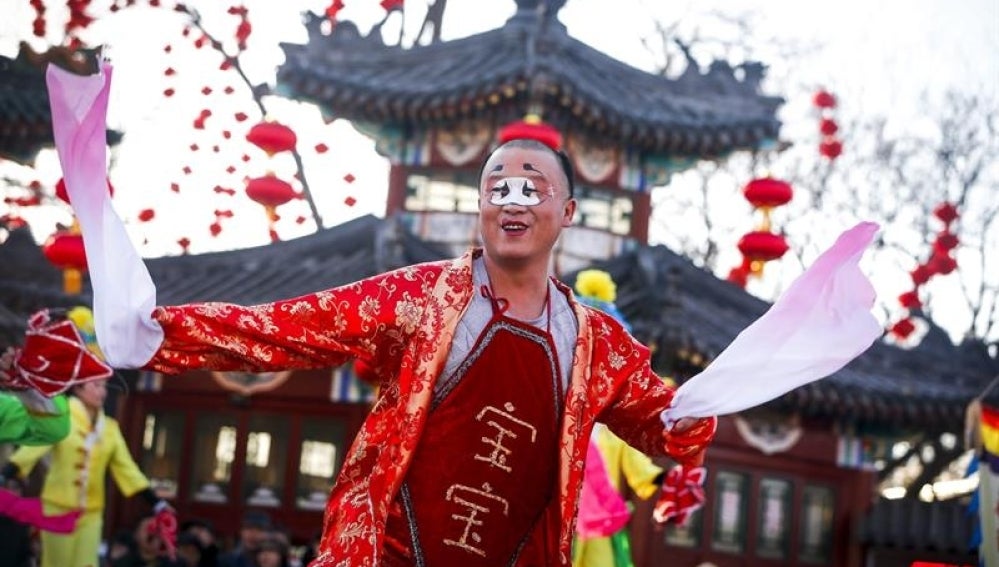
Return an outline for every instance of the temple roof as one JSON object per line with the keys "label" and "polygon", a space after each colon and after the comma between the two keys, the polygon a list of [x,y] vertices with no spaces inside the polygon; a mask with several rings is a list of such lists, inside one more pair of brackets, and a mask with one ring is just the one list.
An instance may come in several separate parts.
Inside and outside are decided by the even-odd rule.
{"label": "temple roof", "polygon": [[571,37],[555,16],[562,2],[518,2],[518,12],[501,28],[461,39],[408,48],[383,44],[378,27],[364,37],[352,22],[338,22],[330,35],[323,34],[323,18],[307,14],[308,42],[304,45],[282,44],[286,57],[277,74],[278,90],[291,97],[310,100],[335,117],[385,126],[403,132],[477,121],[501,124],[522,118],[526,112],[540,108],[542,117],[565,133],[578,133],[592,140],[660,155],[715,156],[739,148],[755,148],[778,137],[779,123],[774,114],[783,99],[762,94],[759,87],[765,73],[763,64],[749,62],[735,67],[717,60],[704,72],[690,59],[683,75],[672,79],[633,68]]}
{"label": "temple roof", "polygon": [[[96,62],[93,51],[73,51],[60,47],[54,47],[43,53],[36,52],[23,42],[16,58],[0,57],[0,157],[20,162],[32,161],[40,149],[54,144],[45,74],[46,65],[52,63],[79,74],[88,74],[96,71]],[[121,133],[109,130],[107,138],[111,145],[121,140]]]}
{"label": "temple roof", "polygon": [[[223,301],[252,304],[287,298],[343,284],[400,266],[443,258],[448,255],[417,239],[394,220],[381,220],[368,216],[297,239],[254,248],[208,254],[148,259],[147,264],[158,289],[158,303],[167,305],[198,301]],[[773,402],[774,408],[876,428],[903,428],[961,433],[965,405],[982,391],[991,378],[999,373],[999,363],[978,343],[968,342],[960,346],[930,337],[910,351],[879,342],[850,365],[826,379],[795,390]],[[662,246],[643,247],[597,266],[612,274],[618,287],[618,306],[633,327],[637,337],[654,348],[653,366],[658,372],[689,375],[722,350],[744,328],[765,312],[769,304],[722,280]],[[47,264],[27,230],[21,228],[0,246],[0,264],[5,267],[0,279],[0,350],[18,340],[28,314],[41,307],[89,303],[89,297],[68,297],[61,293],[59,272]],[[999,392],[993,392],[988,400],[999,407]]]}
{"label": "temple roof", "polygon": [[22,162],[31,160],[41,147],[52,144],[51,121],[43,69],[31,64],[23,58],[11,59],[0,55],[0,157]]}

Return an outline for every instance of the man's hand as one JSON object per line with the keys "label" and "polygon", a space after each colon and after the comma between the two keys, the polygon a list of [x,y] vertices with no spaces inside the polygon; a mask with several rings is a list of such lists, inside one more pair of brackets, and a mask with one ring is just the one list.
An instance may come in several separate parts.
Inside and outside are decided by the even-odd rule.
{"label": "man's hand", "polygon": [[713,438],[717,428],[717,418],[712,417],[708,418],[683,418],[677,421],[671,428],[664,430],[664,448],[667,455],[684,466],[700,466],[703,461],[703,451]]}
{"label": "man's hand", "polygon": [[176,510],[171,506],[169,502],[163,499],[158,499],[153,507],[153,511],[154,515],[166,511],[176,516]]}
{"label": "man's hand", "polygon": [[672,433],[682,433],[696,425],[698,423],[698,419],[694,418],[686,417],[682,418],[675,423],[671,430]]}

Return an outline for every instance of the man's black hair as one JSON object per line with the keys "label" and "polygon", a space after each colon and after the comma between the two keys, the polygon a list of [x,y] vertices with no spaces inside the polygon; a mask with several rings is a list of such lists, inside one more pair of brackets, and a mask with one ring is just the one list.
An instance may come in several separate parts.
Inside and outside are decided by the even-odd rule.
{"label": "man's black hair", "polygon": [[476,184],[480,183],[486,164],[492,156],[500,149],[506,147],[517,147],[533,149],[546,149],[554,154],[567,180],[567,187],[570,199],[574,197],[574,173],[570,158],[562,149],[556,150],[545,144],[537,140],[526,138],[517,138],[506,142],[494,148],[485,158],[482,162],[476,180]]}

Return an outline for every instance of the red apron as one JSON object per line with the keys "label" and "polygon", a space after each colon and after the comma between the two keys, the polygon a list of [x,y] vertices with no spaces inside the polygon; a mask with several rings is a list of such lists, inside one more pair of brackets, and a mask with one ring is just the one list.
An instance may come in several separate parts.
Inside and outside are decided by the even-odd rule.
{"label": "red apron", "polygon": [[[544,564],[557,549],[558,508],[552,504],[558,471],[558,434],[562,404],[561,374],[551,333],[504,316],[502,301],[491,298],[494,314],[466,358],[436,391],[426,426],[386,525],[384,565],[410,565],[431,567]],[[546,303],[550,323],[550,299]]]}

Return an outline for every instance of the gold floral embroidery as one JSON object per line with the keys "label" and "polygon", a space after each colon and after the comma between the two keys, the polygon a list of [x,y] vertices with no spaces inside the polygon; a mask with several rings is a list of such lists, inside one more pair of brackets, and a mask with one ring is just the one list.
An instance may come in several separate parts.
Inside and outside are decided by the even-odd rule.
{"label": "gold floral embroidery", "polygon": [[357,309],[359,316],[364,320],[370,320],[375,318],[380,308],[380,303],[376,298],[368,296],[363,299]]}
{"label": "gold floral embroidery", "polygon": [[421,310],[413,301],[400,301],[395,307],[396,325],[401,327],[403,332],[407,334],[412,334],[416,329],[420,321],[421,315]]}
{"label": "gold floral embroidery", "polygon": [[615,352],[611,352],[608,356],[610,367],[615,370],[619,370],[623,368],[626,363],[626,359],[622,356]]}

